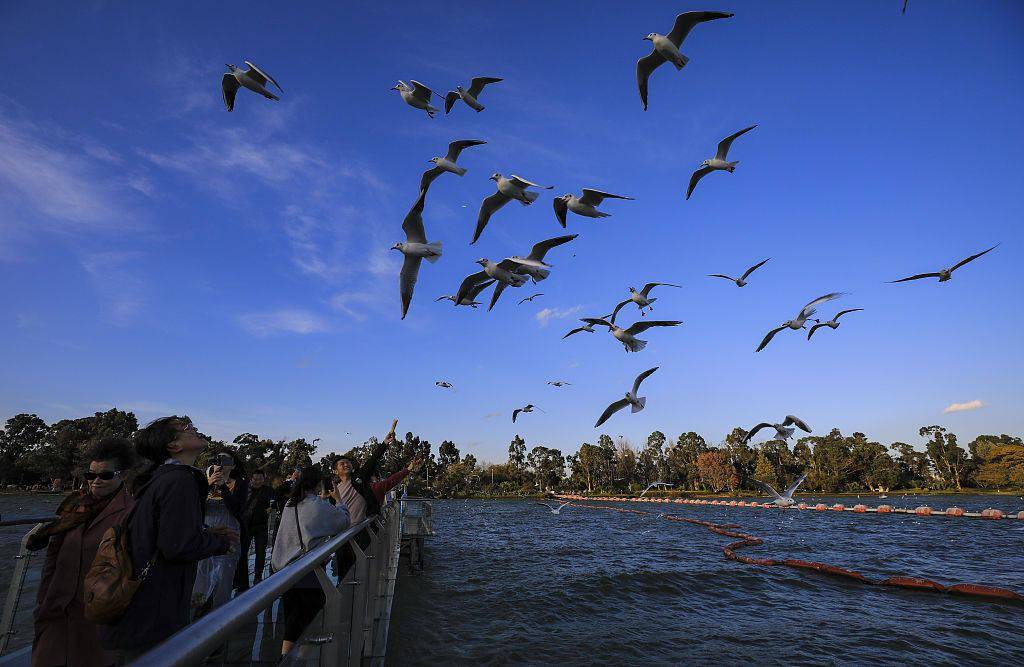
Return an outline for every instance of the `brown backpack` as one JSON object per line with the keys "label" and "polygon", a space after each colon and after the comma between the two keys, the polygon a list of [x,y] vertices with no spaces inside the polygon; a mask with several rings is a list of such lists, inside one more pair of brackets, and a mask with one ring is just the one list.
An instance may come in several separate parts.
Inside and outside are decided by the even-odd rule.
{"label": "brown backpack", "polygon": [[136,579],[134,576],[130,553],[128,526],[136,508],[134,506],[124,520],[107,529],[102,538],[94,559],[84,579],[84,616],[90,622],[108,625],[115,623],[123,616],[137,589],[147,576],[156,559],[156,553]]}

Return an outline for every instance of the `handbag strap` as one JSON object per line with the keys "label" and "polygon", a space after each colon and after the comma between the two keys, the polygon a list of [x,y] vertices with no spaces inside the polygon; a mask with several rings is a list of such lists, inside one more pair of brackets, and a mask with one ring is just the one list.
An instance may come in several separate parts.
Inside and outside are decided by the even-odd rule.
{"label": "handbag strap", "polygon": [[303,554],[307,552],[305,542],[303,538],[302,533],[298,512],[298,504],[293,505],[295,516],[296,528],[298,533],[301,549]]}

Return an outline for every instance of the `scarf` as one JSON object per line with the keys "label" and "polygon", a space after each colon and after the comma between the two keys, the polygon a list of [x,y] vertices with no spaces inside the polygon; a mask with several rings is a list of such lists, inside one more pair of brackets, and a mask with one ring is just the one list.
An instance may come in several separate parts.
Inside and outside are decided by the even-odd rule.
{"label": "scarf", "polygon": [[102,512],[117,493],[122,493],[123,489],[119,489],[105,498],[97,498],[93,496],[86,490],[77,491],[64,499],[56,511],[57,519],[46,524],[32,535],[26,543],[26,548],[31,551],[35,551],[45,548],[49,543],[51,537],[58,536],[63,540],[63,535],[82,525],[87,525]]}

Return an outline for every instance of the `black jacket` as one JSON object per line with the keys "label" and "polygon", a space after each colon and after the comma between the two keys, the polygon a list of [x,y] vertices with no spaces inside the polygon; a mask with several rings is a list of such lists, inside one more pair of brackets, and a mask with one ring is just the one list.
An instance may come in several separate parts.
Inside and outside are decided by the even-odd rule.
{"label": "black jacket", "polygon": [[255,527],[266,526],[268,523],[268,510],[273,494],[273,490],[268,486],[265,485],[259,488],[250,488],[243,514],[243,525],[246,527]]}
{"label": "black jacket", "polygon": [[207,532],[203,525],[208,484],[204,475],[193,467],[179,464],[165,464],[156,469],[151,478],[136,493],[136,507],[128,526],[128,533],[133,570],[138,575],[157,553],[156,561],[137,590],[123,617],[113,626],[100,626],[101,644],[109,650],[135,648],[164,640],[189,623],[191,597],[196,575],[197,561],[228,552],[230,545],[227,539]]}
{"label": "black jacket", "polygon": [[388,447],[386,440],[377,444],[367,461],[357,470],[353,471],[350,479],[351,483],[364,499],[366,503],[366,518],[378,515],[380,511],[380,505],[371,486],[371,479],[376,472],[381,459]]}

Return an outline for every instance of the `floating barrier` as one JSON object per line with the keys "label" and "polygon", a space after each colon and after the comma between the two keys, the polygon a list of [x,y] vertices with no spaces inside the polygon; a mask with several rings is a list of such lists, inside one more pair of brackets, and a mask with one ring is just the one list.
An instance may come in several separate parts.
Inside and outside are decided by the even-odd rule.
{"label": "floating barrier", "polygon": [[[719,524],[709,521],[658,513],[657,517],[668,521],[683,522],[704,527],[711,532],[736,540],[721,548],[726,558],[745,564],[764,567],[783,566],[800,570],[811,570],[829,576],[855,581],[861,584],[891,587],[927,592],[949,594],[1024,603],[1024,596],[1012,590],[988,585],[963,583],[947,586],[922,578],[894,576],[881,581],[874,581],[858,572],[831,564],[795,559],[754,558],[736,553],[737,549],[763,545],[764,541],[758,537],[738,531],[739,526],[735,524]],[[929,506],[920,506],[912,512],[919,516],[968,516],[973,513],[964,512],[961,508],[953,507],[941,513],[933,513]],[[651,512],[619,507],[570,502],[570,506],[646,515],[651,515]],[[872,511],[862,504],[848,509],[839,503],[829,508],[823,504],[818,504],[812,509],[859,512]],[[987,509],[973,515],[989,519],[1000,519],[1005,515],[999,510]],[[559,496],[564,500],[588,500],[579,496]],[[757,506],[757,503],[745,505],[731,500],[729,506]],[[883,512],[894,511],[888,506],[881,506],[874,511]],[[630,499],[602,499],[605,500],[626,501]],[[1019,512],[1017,518],[1024,518],[1024,512]],[[903,508],[902,513],[912,513]],[[654,498],[649,502],[660,502]],[[960,513],[949,513],[957,509]],[[696,501],[706,504],[710,501]],[[766,503],[763,507],[774,506]]]}

